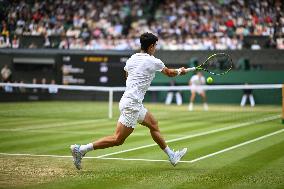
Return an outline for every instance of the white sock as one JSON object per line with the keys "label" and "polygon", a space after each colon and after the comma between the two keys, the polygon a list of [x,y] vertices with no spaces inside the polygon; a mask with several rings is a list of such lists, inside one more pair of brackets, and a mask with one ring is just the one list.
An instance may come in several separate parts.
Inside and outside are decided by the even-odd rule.
{"label": "white sock", "polygon": [[88,143],[90,144],[82,145],[80,147],[80,152],[83,154],[85,154],[90,151],[94,150],[93,145],[92,143]]}
{"label": "white sock", "polygon": [[167,146],[164,150],[164,151],[168,156],[169,157],[170,157],[175,153]]}

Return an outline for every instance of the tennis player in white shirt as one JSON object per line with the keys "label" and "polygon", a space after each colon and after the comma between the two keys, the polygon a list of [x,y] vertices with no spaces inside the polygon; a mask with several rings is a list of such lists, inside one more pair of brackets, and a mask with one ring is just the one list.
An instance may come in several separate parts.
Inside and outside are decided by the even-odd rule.
{"label": "tennis player in white shirt", "polygon": [[140,53],[137,53],[131,56],[126,63],[124,69],[127,75],[126,85],[126,89],[119,103],[120,114],[114,134],[102,138],[94,142],[84,145],[79,145],[75,144],[70,146],[74,164],[77,169],[81,169],[81,160],[87,152],[94,150],[107,148],[122,145],[126,139],[133,131],[137,124],[137,122],[144,126],[148,127],[151,135],[153,139],[166,154],[167,154],[172,165],[175,166],[185,154],[188,148],[184,148],[179,151],[174,151],[169,148],[161,134],[159,129],[158,122],[150,111],[145,108],[142,103],[146,92],[155,76],[155,72],[161,72],[169,77],[173,77],[179,75],[184,75],[186,72],[184,67],[177,69],[168,69],[161,60],[156,58],[153,56],[155,52],[158,39],[156,36],[151,33],[145,33],[140,36],[141,49]]}
{"label": "tennis player in white shirt", "polygon": [[199,87],[206,84],[205,78],[202,74],[201,72],[197,72],[196,74],[192,76],[189,82],[189,84],[191,87],[191,93],[189,107],[188,106],[189,111],[192,111],[193,109],[193,105],[196,95],[196,93],[200,95],[202,97],[204,110],[206,111],[208,110],[208,106],[206,96],[205,90]]}

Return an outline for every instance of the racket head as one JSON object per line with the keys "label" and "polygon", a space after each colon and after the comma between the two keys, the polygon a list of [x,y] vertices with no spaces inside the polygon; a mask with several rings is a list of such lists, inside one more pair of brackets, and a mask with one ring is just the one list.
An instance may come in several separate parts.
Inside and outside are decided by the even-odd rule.
{"label": "racket head", "polygon": [[232,69],[233,65],[232,59],[228,54],[224,53],[217,53],[210,56],[200,65],[196,67],[196,70],[203,70],[211,74],[216,75],[223,75],[227,73]]}

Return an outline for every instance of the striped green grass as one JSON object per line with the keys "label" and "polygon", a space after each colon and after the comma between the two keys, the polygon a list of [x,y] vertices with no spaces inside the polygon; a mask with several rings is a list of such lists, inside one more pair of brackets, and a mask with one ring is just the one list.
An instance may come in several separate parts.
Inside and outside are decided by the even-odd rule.
{"label": "striped green grass", "polygon": [[[83,170],[77,171],[74,167],[70,155],[69,148],[70,144],[88,143],[99,138],[113,133],[119,113],[117,103],[114,107],[114,119],[107,119],[108,104],[103,102],[34,102],[32,103],[0,103],[0,188],[117,188],[121,189],[140,188],[224,188],[228,189],[245,188],[284,188],[284,132],[279,133],[213,156],[191,163],[190,161],[255,139],[277,131],[284,130],[284,125],[280,122],[281,106],[261,106],[241,108],[233,105],[209,105],[209,112],[204,112],[201,106],[196,105],[194,112],[187,112],[187,106],[166,106],[162,104],[144,104],[152,112],[159,121],[160,129],[168,143],[171,148],[178,149],[186,147],[190,150],[176,167],[171,166],[166,156],[151,139],[149,132],[145,127],[138,125],[133,134],[121,146],[90,152],[85,156],[94,157],[115,153],[106,157],[119,159],[83,159]],[[23,154],[42,155],[56,155],[59,157],[35,156],[28,156]],[[126,152],[116,153],[130,149],[135,149]],[[155,162],[145,160],[160,160]],[[149,146],[139,149],[135,148]]]}

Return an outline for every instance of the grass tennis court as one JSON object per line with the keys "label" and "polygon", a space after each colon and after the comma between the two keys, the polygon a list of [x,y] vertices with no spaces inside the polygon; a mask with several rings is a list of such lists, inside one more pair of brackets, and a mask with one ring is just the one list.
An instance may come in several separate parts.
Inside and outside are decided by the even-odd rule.
{"label": "grass tennis court", "polygon": [[0,111],[0,188],[118,188],[122,189],[133,188],[218,188],[284,188],[284,126],[280,121],[281,106],[261,106],[241,108],[237,106],[227,105],[209,105],[209,112],[202,111],[202,107],[197,107],[196,111],[188,112],[186,105],[178,107],[174,105],[168,106],[161,104],[145,104],[153,113],[159,121],[160,128],[170,147],[177,149],[188,146],[189,152],[175,168],[167,161],[167,157],[152,140],[147,129],[139,125],[122,146],[87,153],[87,158],[83,159],[83,171],[77,171],[73,165],[68,147],[73,143],[84,144],[110,134],[114,131],[118,113],[118,104],[115,104],[114,119],[107,119],[108,103],[88,102],[35,102],[33,103],[1,103]]}

